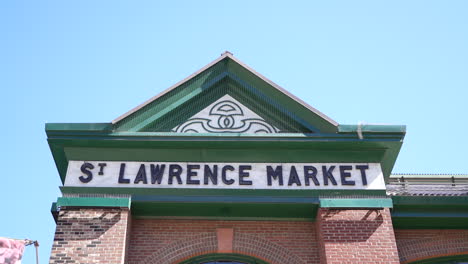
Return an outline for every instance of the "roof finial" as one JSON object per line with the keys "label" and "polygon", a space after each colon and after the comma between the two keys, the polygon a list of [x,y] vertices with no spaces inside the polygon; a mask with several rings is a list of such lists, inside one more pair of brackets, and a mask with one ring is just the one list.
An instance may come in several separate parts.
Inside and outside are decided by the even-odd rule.
{"label": "roof finial", "polygon": [[233,52],[232,54],[231,52],[226,50],[225,52],[220,55],[223,56],[228,55],[233,56]]}

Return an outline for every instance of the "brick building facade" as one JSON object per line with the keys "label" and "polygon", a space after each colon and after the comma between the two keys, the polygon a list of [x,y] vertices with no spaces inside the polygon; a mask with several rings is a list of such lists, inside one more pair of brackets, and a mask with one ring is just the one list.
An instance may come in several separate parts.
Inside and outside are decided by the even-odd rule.
{"label": "brick building facade", "polygon": [[62,181],[61,195],[51,209],[57,224],[50,263],[163,264],[246,263],[297,264],[320,263],[468,263],[468,175],[391,175],[392,169],[405,135],[405,126],[373,125],[340,125],[256,72],[226,52],[218,59],[164,92],[110,123],[74,124],[46,124],[48,141]]}

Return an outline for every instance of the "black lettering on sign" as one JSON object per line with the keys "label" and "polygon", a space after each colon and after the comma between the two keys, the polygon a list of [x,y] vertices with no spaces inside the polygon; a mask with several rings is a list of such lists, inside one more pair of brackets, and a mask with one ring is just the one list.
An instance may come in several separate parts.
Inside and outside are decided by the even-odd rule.
{"label": "black lettering on sign", "polygon": [[193,170],[197,170],[200,169],[200,165],[187,165],[187,169],[186,182],[187,184],[198,185],[200,184],[200,181],[197,179],[192,179],[192,177],[194,177],[198,176],[198,172]]}
{"label": "black lettering on sign", "polygon": [[368,165],[355,165],[356,169],[360,170],[361,174],[362,182],[363,185],[367,185],[367,179],[366,170],[370,169]]}
{"label": "black lettering on sign", "polygon": [[160,164],[156,165],[152,164],[150,165],[151,177],[151,183],[154,184],[157,182],[157,184],[161,184],[161,180],[162,181],[165,168],[165,164],[159,165]]}
{"label": "black lettering on sign", "polygon": [[100,168],[99,173],[98,171],[98,175],[104,175],[104,167],[108,164],[104,163],[98,163],[98,165]]}
{"label": "black lettering on sign", "polygon": [[227,165],[222,168],[222,180],[224,184],[228,185],[232,185],[235,181],[232,179],[227,179],[227,171],[234,171],[234,167],[230,165]]}
{"label": "black lettering on sign", "polygon": [[296,184],[297,186],[301,186],[301,183],[296,170],[295,166],[291,166],[291,168],[288,182],[288,186],[293,186],[291,185]]}
{"label": "black lettering on sign", "polygon": [[80,176],[79,179],[80,181],[84,183],[87,183],[91,181],[93,177],[91,170],[94,169],[94,165],[86,162],[82,164],[81,168],[80,168],[82,173],[88,177]]}
{"label": "black lettering on sign", "polygon": [[205,165],[204,168],[204,184],[207,185],[208,185],[208,179],[210,179],[213,185],[217,185],[218,183],[218,165],[213,165],[213,169],[211,170],[209,166],[210,165]]}
{"label": "black lettering on sign", "polygon": [[169,166],[169,175],[168,184],[172,185],[174,176],[177,180],[178,184],[182,184],[181,175],[183,170],[181,166],[176,164],[172,164],[170,165]]}
{"label": "black lettering on sign", "polygon": [[328,185],[328,181],[330,180],[331,181],[333,185],[337,185],[337,183],[332,173],[335,168],[335,166],[330,166],[327,170],[326,166],[322,166],[322,170],[324,182],[324,185]]}
{"label": "black lettering on sign", "polygon": [[119,174],[118,183],[123,183],[127,184],[130,183],[130,180],[124,178],[125,174],[125,169],[126,165],[125,163],[121,163]]}
{"label": "black lettering on sign", "polygon": [[347,171],[352,170],[352,166],[344,165],[343,166],[339,166],[340,170],[340,174],[341,180],[342,185],[355,185],[355,181],[351,180],[347,180],[347,178],[351,177],[351,173]]}
{"label": "black lettering on sign", "polygon": [[134,180],[134,183],[137,184],[141,182],[144,182],[142,183],[147,184],[147,177],[145,164],[141,164],[138,172]]}
{"label": "black lettering on sign", "polygon": [[317,175],[317,169],[313,166],[304,166],[304,172],[305,184],[306,186],[310,186],[310,181],[308,180],[312,179],[315,185],[317,186],[321,185],[320,184],[316,177]]}
{"label": "black lettering on sign", "polygon": [[239,168],[239,185],[252,185],[252,181],[248,180],[246,180],[244,179],[250,176],[250,173],[247,171],[245,170],[251,170],[252,168],[252,166],[250,165],[240,165]]}
{"label": "black lettering on sign", "polygon": [[268,186],[272,186],[272,180],[278,178],[279,185],[282,186],[283,184],[283,170],[282,166],[278,166],[273,170],[272,166],[267,166],[267,180]]}

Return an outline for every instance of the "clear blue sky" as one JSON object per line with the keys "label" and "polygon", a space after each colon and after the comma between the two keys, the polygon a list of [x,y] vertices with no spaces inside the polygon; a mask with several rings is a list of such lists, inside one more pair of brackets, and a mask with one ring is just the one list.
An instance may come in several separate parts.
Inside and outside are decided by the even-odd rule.
{"label": "clear blue sky", "polygon": [[[47,122],[108,122],[194,72],[228,50],[251,67],[342,124],[372,123],[407,124],[407,137],[393,172],[424,173],[468,173],[467,150],[468,112],[468,1],[196,1],[56,1],[4,1],[0,2],[0,85],[3,100],[0,105],[3,116],[1,132],[2,137],[0,192],[1,201],[0,236],[36,239],[41,242],[40,253],[42,263],[48,263],[55,225],[49,210],[51,204],[59,195],[59,178],[46,141],[43,125]],[[24,260],[25,264],[34,263],[34,249],[28,247]]]}

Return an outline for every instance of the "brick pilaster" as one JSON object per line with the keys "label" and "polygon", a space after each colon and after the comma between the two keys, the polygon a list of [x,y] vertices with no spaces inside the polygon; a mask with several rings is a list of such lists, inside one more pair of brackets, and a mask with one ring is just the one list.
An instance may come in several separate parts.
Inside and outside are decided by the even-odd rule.
{"label": "brick pilaster", "polygon": [[126,250],[130,216],[128,208],[61,208],[58,216],[55,236],[49,264],[68,263],[74,263],[79,264],[92,263],[113,264],[124,263]]}
{"label": "brick pilaster", "polygon": [[398,253],[390,214],[388,209],[371,210],[367,209],[355,210],[344,210],[320,208],[317,217],[317,228],[319,243],[321,264],[362,263],[399,263]]}

